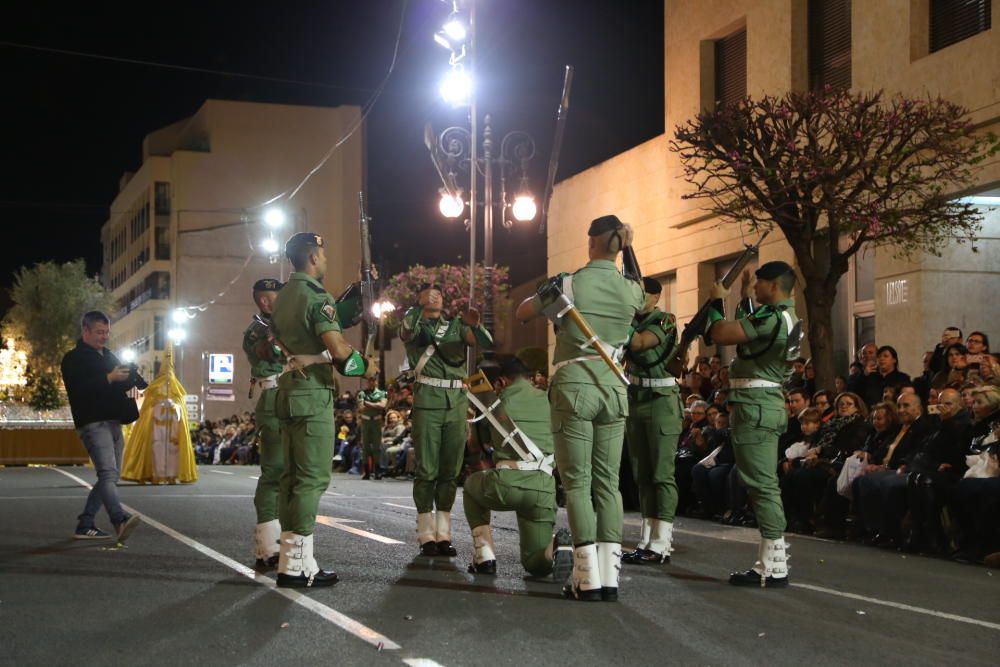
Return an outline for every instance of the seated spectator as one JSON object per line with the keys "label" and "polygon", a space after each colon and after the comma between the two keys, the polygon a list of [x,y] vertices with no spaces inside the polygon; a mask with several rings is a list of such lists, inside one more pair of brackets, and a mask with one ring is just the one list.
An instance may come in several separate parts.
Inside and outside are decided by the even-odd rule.
{"label": "seated spectator", "polygon": [[336,469],[343,472],[349,471],[354,465],[354,456],[358,441],[359,430],[352,410],[345,409],[336,423],[337,429],[335,455],[333,459]]}
{"label": "seated spectator", "polygon": [[909,511],[909,528],[902,547],[910,552],[941,553],[944,547],[944,533],[941,521],[941,512],[946,497],[950,495],[966,470],[965,458],[971,442],[971,421],[962,406],[959,391],[948,387],[941,392],[936,408],[939,422],[938,427],[905,462],[908,475],[907,504]]}
{"label": "seated spectator", "polygon": [[386,414],[386,419],[383,428],[380,449],[380,467],[385,471],[391,471],[394,466],[396,456],[402,448],[402,437],[406,430],[400,413],[396,410],[389,410]]}
{"label": "seated spectator", "polygon": [[818,408],[806,407],[794,418],[798,431],[798,438],[794,441],[789,441],[786,447],[779,454],[779,475],[783,477],[798,468],[806,454],[815,444],[822,422],[822,414]]}
{"label": "seated spectator", "polygon": [[823,416],[823,422],[827,421],[834,416],[834,412],[832,402],[832,396],[830,391],[823,389],[812,394],[812,404],[820,410]]}
{"label": "seated spectator", "polygon": [[810,360],[807,360],[803,370],[803,376],[804,380],[803,385],[804,390],[811,395],[816,392],[815,367]]}
{"label": "seated spectator", "polygon": [[788,419],[785,433],[779,437],[778,446],[779,450],[778,455],[780,460],[789,446],[794,443],[802,440],[802,432],[798,418],[802,411],[811,406],[809,396],[803,388],[790,390],[786,397],[785,406]]}
{"label": "seated spectator", "polygon": [[837,375],[834,380],[834,394],[838,395],[846,391],[847,391],[847,379],[843,376]]}
{"label": "seated spectator", "polygon": [[735,462],[729,429],[729,413],[716,410],[712,418],[712,427],[703,429],[701,436],[706,442],[706,447],[710,449],[710,454],[692,467],[692,488],[699,505],[693,510],[692,515],[704,518],[714,518],[724,513],[727,503],[728,476]]}
{"label": "seated spectator", "polygon": [[968,373],[968,364],[966,358],[969,350],[961,343],[953,343],[947,347],[945,352],[946,368],[938,373],[932,378],[930,388],[940,389],[947,387],[959,388],[965,383]]}
{"label": "seated spectator", "polygon": [[961,343],[963,339],[961,328],[950,326],[943,330],[940,343],[935,346],[930,360],[928,363],[929,372],[933,375],[947,369],[947,365],[945,355],[947,347],[954,343]]}
{"label": "seated spectator", "polygon": [[884,345],[879,347],[874,363],[870,362],[861,376],[848,383],[848,390],[859,395],[867,405],[873,405],[883,400],[884,389],[888,386],[898,387],[904,383],[910,383],[910,377],[898,370],[898,354],[892,346]]}
{"label": "seated spectator", "polygon": [[675,476],[678,492],[678,513],[685,513],[693,505],[694,497],[692,487],[691,471],[694,465],[708,454],[707,443],[702,436],[703,429],[710,426],[707,419],[709,405],[704,401],[694,401],[689,409],[685,410],[685,415],[690,420],[683,428],[679,440],[675,466]]}
{"label": "seated spectator", "polygon": [[899,544],[901,521],[904,512],[907,480],[905,463],[913,453],[919,450],[923,442],[936,428],[935,420],[924,414],[919,398],[914,394],[904,394],[896,401],[901,427],[895,439],[889,445],[882,461],[872,463],[867,472],[854,481],[853,490],[856,511],[870,541],[884,548],[895,548]]}
{"label": "seated spectator", "polygon": [[803,357],[799,357],[791,362],[792,368],[792,372],[786,379],[783,384],[786,390],[805,387],[804,371],[807,359]]}
{"label": "seated spectator", "polygon": [[950,513],[956,517],[960,530],[958,540],[959,550],[951,557],[958,562],[981,563],[985,555],[997,552],[1000,548],[1000,479],[997,475],[1000,468],[997,457],[1000,452],[1000,390],[991,385],[974,390],[974,412],[975,418],[971,431],[971,450],[975,455],[969,457],[977,462],[982,456],[991,465],[967,471],[965,477],[958,482],[954,496],[948,503]]}
{"label": "seated spectator", "polygon": [[974,391],[980,386],[973,382],[967,382],[960,387],[959,389],[962,401],[963,407],[971,417],[974,413],[975,396]]}

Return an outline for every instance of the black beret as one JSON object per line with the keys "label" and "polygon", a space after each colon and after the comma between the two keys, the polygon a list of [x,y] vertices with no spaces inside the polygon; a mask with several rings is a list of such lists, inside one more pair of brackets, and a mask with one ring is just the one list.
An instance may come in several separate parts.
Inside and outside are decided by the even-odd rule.
{"label": "black beret", "polygon": [[442,291],[441,285],[437,283],[427,283],[425,282],[420,285],[418,292],[422,292],[426,290],[432,289],[438,291]]}
{"label": "black beret", "polygon": [[606,215],[593,220],[588,231],[588,236],[598,236],[608,232],[622,229],[625,225],[616,215]]}
{"label": "black beret", "polygon": [[513,355],[504,355],[497,358],[500,368],[500,372],[503,376],[510,377],[514,377],[522,375],[530,375],[531,371],[520,359]]}
{"label": "black beret", "polygon": [[781,261],[772,261],[764,264],[757,269],[755,273],[756,277],[765,280],[774,280],[783,275],[790,273],[794,273],[793,267],[785,262]]}
{"label": "black beret", "polygon": [[658,294],[662,293],[662,285],[658,280],[648,277],[643,277],[643,285],[644,291],[648,294]]}
{"label": "black beret", "polygon": [[301,232],[295,234],[289,238],[285,245],[285,250],[286,256],[292,251],[304,247],[323,247],[324,243],[323,238],[316,234],[309,232]]}
{"label": "black beret", "polygon": [[266,291],[278,291],[283,287],[283,283],[276,279],[269,278],[265,279],[261,279],[255,282],[253,286],[253,292]]}

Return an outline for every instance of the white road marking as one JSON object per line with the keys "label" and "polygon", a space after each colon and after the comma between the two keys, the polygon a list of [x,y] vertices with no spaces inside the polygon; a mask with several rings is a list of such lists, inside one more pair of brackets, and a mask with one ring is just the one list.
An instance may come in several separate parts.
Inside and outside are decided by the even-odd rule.
{"label": "white road marking", "polygon": [[802,583],[790,582],[789,586],[865,602],[945,619],[979,626],[994,630],[1000,630],[1000,624],[925,608],[870,597]]}
{"label": "white road marking", "polygon": [[384,505],[405,509],[410,510],[416,510],[415,506],[409,505],[405,505],[387,502],[383,502]]}
{"label": "white road marking", "polygon": [[410,667],[444,667],[439,663],[431,659],[421,658],[412,658],[408,659],[404,659],[402,662]]}
{"label": "white road marking", "polygon": [[259,480],[260,477],[258,476],[249,476],[249,479],[254,480]]}
{"label": "white road marking", "polygon": [[340,523],[341,520],[335,518],[317,514],[316,521],[330,527],[380,542],[386,544],[405,544],[404,542],[383,536],[376,533],[370,532]]}
{"label": "white road marking", "polygon": [[[131,507],[123,504],[125,509],[141,517],[144,522],[186,545],[222,564],[293,602],[315,613],[356,637],[377,648],[381,646],[382,650],[399,650],[401,646],[378,632],[323,604],[293,589],[278,588],[275,581],[189,537],[159,522]],[[90,484],[78,477],[59,468],[51,468],[87,488],[92,488]]]}
{"label": "white road marking", "polygon": [[[151,499],[156,500],[166,498],[188,499],[193,498],[221,498],[244,499],[254,498],[252,494],[182,494],[172,493],[170,494],[159,494],[144,496],[144,499]],[[0,496],[0,501],[7,500],[28,500],[71,499],[78,500],[87,496],[64,496],[51,495],[49,496],[41,495],[39,496]],[[128,486],[122,486],[118,489],[124,489],[129,488]]]}
{"label": "white road marking", "polygon": [[235,473],[224,471],[222,471],[211,469],[207,471],[213,473],[217,474],[232,475]]}

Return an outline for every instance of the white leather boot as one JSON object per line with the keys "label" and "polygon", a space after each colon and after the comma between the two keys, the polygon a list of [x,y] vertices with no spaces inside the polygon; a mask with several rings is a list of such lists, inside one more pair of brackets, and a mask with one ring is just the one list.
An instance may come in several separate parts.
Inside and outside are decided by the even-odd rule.
{"label": "white leather boot", "polygon": [[775,539],[762,538],[758,550],[758,558],[753,567],[745,572],[735,572],[730,575],[729,582],[734,585],[745,586],[758,586],[762,588],[784,587],[788,585],[788,545],[783,537]]}
{"label": "white leather boot", "polygon": [[620,544],[614,543],[598,542],[597,551],[601,585],[601,598],[605,601],[616,601],[618,597],[618,587],[622,553]]}
{"label": "white leather boot", "polygon": [[445,556],[456,556],[457,552],[453,546],[451,540],[451,518],[450,511],[445,511],[438,509],[435,513],[435,539],[437,546],[438,555]]}
{"label": "white leather boot", "polygon": [[570,582],[563,589],[563,596],[585,601],[601,601],[601,576],[598,561],[598,549],[596,544],[591,544],[575,547],[574,552],[573,568]]}
{"label": "white leather boot", "polygon": [[649,559],[654,562],[669,563],[672,550],[672,533],[673,523],[657,519],[653,519],[652,533],[648,548],[648,551],[655,556]]}
{"label": "white leather boot", "polygon": [[326,586],[330,586],[338,582],[338,576],[334,573],[321,570],[318,566],[313,554],[313,535],[302,535],[287,531],[281,533],[281,547],[277,583],[278,587],[289,587],[304,588]]}
{"label": "white leather boot", "polygon": [[435,539],[435,527],[434,516],[432,512],[417,513],[416,526],[416,535],[421,551],[421,555],[437,556],[437,549]]}
{"label": "white leather boot", "polygon": [[279,558],[279,543],[281,532],[279,520],[275,519],[270,521],[256,524],[255,533],[255,570],[268,570],[277,566]]}
{"label": "white leather boot", "polygon": [[641,524],[640,537],[635,549],[627,552],[623,552],[622,562],[628,564],[638,564],[644,562],[642,558],[643,553],[649,548],[649,543],[652,529],[652,525],[655,519],[647,518],[643,518]]}
{"label": "white leather boot", "polygon": [[472,530],[473,544],[474,551],[473,556],[473,562],[469,568],[469,573],[490,574],[496,574],[496,564],[495,547],[491,527],[488,523],[477,527]]}

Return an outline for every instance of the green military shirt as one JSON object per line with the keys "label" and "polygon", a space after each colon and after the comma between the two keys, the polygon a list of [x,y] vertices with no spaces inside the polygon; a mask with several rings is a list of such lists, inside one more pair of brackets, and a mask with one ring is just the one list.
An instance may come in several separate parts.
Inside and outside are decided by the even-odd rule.
{"label": "green military shirt", "polygon": [[[624,278],[612,260],[595,259],[574,273],[572,279],[573,302],[578,310],[602,342],[615,347],[624,345],[628,339],[630,323],[637,312],[644,306],[643,290],[637,282]],[[621,382],[607,365],[599,359],[594,361],[570,363],[557,370],[550,384],[569,383],[579,383],[621,386]],[[556,337],[556,344],[553,359],[554,364],[571,359],[596,355],[595,350],[590,346],[582,346],[585,342],[585,337],[579,329],[568,317],[564,317]],[[540,312],[541,304],[536,295],[536,307]]]}
{"label": "green military shirt", "polygon": [[[657,345],[637,353],[629,351],[626,356],[628,363],[628,374],[635,377],[660,379],[673,377],[667,368],[668,357],[674,349],[677,337],[676,324],[670,315],[659,309],[654,309],[646,315],[638,314],[633,321],[633,327],[636,333],[649,331],[658,339]],[[677,386],[669,387],[642,387],[629,385],[629,399],[636,402],[645,402],[653,399],[658,395],[666,395],[677,394],[679,390]]]}
{"label": "green military shirt", "polygon": [[[277,295],[272,316],[273,334],[291,354],[320,354],[327,348],[321,339],[322,334],[329,331],[342,331],[336,314],[335,299],[327,292],[319,281],[305,273],[293,272],[288,282]],[[306,370],[306,378],[297,372],[285,372],[279,380],[279,387],[284,390],[326,388],[337,390],[332,364],[312,364]]]}
{"label": "green military shirt", "polygon": [[375,389],[369,392],[363,389],[358,392],[357,399],[357,411],[362,418],[366,417],[371,418],[381,418],[385,410],[384,408],[365,408],[364,402],[379,403],[387,398],[387,392],[376,387]]}
{"label": "green military shirt", "polygon": [[789,333],[788,326],[780,310],[786,310],[791,316],[793,323],[797,320],[792,299],[786,299],[772,306],[762,305],[750,315],[746,313],[741,302],[735,316],[750,340],[737,346],[737,357],[730,365],[730,379],[745,378],[768,380],[780,385],[772,388],[730,389],[728,401],[736,403],[757,403],[765,398],[783,403],[783,391],[781,386],[791,369],[786,358],[786,346]]}
{"label": "green military shirt", "polygon": [[[460,318],[449,320],[442,318],[429,319],[421,316],[417,320],[411,336],[404,344],[410,368],[415,370],[426,350],[435,345],[434,353],[424,365],[419,374],[431,378],[450,380],[463,380],[467,375],[466,354],[467,342],[464,334],[470,328],[462,323]],[[464,390],[435,387],[417,382],[414,388],[414,408],[444,409],[467,405]],[[487,331],[481,325],[472,330],[480,337],[491,340]],[[413,306],[403,318],[414,318],[413,312],[420,306]]]}
{"label": "green military shirt", "polygon": [[[283,370],[283,355],[276,350],[274,359],[264,359],[259,357],[256,350],[258,343],[263,340],[267,340],[268,332],[268,327],[254,319],[244,333],[243,342],[243,349],[250,365],[252,377],[258,378],[267,377],[280,374]],[[270,321],[270,316],[262,313],[260,317],[266,321]]]}
{"label": "green military shirt", "polygon": [[[504,389],[500,398],[500,408],[538,448],[545,455],[552,454],[554,450],[549,403],[545,392],[536,388],[524,378],[518,378],[510,385]],[[494,460],[522,460],[509,443],[501,445],[505,440],[491,424],[491,438],[494,445]]]}

